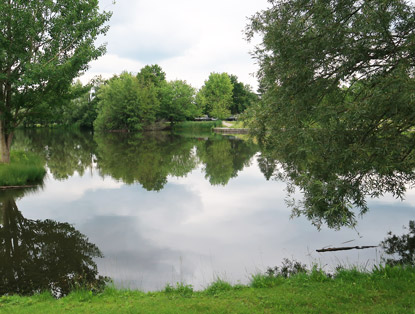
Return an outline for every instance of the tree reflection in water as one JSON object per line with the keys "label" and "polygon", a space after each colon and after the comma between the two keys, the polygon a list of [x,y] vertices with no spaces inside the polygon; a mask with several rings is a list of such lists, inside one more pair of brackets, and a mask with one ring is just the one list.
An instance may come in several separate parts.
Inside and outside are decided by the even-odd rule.
{"label": "tree reflection in water", "polygon": [[97,257],[103,257],[98,247],[89,242],[87,238],[68,223],[61,223],[51,220],[32,220],[24,218],[17,206],[16,200],[32,190],[25,190],[0,191],[0,294],[30,294],[41,291],[50,290],[57,296],[64,296],[74,289],[81,287],[94,290],[98,290],[103,288],[107,279],[98,275],[97,266],[93,259]]}
{"label": "tree reflection in water", "polygon": [[[356,214],[363,215],[369,210],[368,203],[368,198],[376,198],[390,192],[395,198],[403,198],[407,188],[415,184],[415,159],[412,152],[412,148],[415,144],[412,139],[396,143],[386,138],[378,137],[374,134],[369,143],[360,143],[359,139],[363,136],[361,131],[353,130],[338,133],[316,128],[304,129],[302,133],[288,128],[262,143],[262,153],[258,160],[260,168],[266,178],[273,178],[285,181],[288,186],[288,204],[292,207],[294,216],[303,215],[319,228],[324,224],[331,228],[339,229],[344,226],[354,227],[357,223]],[[296,187],[303,194],[300,200],[295,193]]]}

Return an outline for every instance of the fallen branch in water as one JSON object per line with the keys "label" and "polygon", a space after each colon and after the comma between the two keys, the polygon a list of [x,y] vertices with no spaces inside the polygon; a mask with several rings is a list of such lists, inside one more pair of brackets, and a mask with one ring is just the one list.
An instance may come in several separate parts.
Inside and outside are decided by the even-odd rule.
{"label": "fallen branch in water", "polygon": [[339,251],[355,249],[360,249],[375,248],[379,246],[355,246],[353,247],[346,247],[330,248],[315,250],[318,252],[326,252]]}
{"label": "fallen branch in water", "polygon": [[36,185],[23,185],[21,186],[0,186],[0,190],[16,189],[31,188],[38,186]]}

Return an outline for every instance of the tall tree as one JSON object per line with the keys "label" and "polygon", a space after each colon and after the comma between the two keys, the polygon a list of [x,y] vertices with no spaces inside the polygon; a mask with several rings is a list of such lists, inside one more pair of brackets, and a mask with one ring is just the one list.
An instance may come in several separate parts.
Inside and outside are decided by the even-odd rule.
{"label": "tall tree", "polygon": [[230,109],[232,101],[232,96],[233,86],[230,78],[227,73],[211,73],[208,79],[204,84],[199,92],[198,100],[202,101],[202,105],[205,113],[213,117],[221,119],[227,118],[231,114]]}
{"label": "tall tree", "polygon": [[141,69],[139,73],[137,74],[137,78],[145,84],[148,85],[148,84],[152,84],[157,88],[159,88],[163,86],[163,85],[166,81],[166,74],[159,65],[155,64],[153,65],[147,65]]}
{"label": "tall tree", "polygon": [[118,130],[139,131],[154,122],[159,108],[158,92],[153,83],[148,84],[129,73],[125,72],[119,76],[115,76],[109,80],[106,84],[100,87],[98,95],[99,99],[98,108],[98,116],[94,123],[94,127],[99,130]]}
{"label": "tall tree", "polygon": [[175,122],[182,121],[196,117],[200,115],[200,111],[197,106],[195,102],[195,89],[184,81],[179,80],[175,80],[167,83],[161,90],[161,97],[160,101],[161,105],[160,112],[161,117],[168,120],[172,124]]}
{"label": "tall tree", "polygon": [[258,102],[258,96],[252,91],[250,86],[238,81],[238,77],[235,75],[230,75],[231,82],[233,86],[232,97],[232,103],[230,109],[232,114],[239,114],[243,112],[253,104]]}
{"label": "tall tree", "polygon": [[354,223],[353,208],[360,208],[361,214],[367,210],[366,196],[375,197],[391,191],[396,197],[402,197],[408,183],[415,183],[415,131],[415,100],[413,93],[415,86],[415,10],[410,2],[399,0],[354,1],[350,0],[313,1],[307,0],[270,0],[270,8],[253,16],[247,28],[248,40],[257,34],[262,36],[262,43],[253,51],[260,67],[258,74],[261,88],[264,92],[261,105],[254,108],[253,130],[272,156],[281,161],[286,170],[284,174],[304,192],[304,199],[296,209],[296,213],[303,213],[319,225],[324,219],[331,227]]}
{"label": "tall tree", "polygon": [[108,27],[103,25],[109,20],[111,14],[99,11],[98,0],[77,0],[69,1],[65,0],[43,1],[5,0],[0,3],[0,162],[9,162],[11,144],[14,130],[22,121],[24,117],[49,109],[44,103],[51,104],[67,91],[74,77],[87,69],[88,62],[101,56],[105,51],[105,46],[95,47],[94,42],[98,35],[107,33]]}

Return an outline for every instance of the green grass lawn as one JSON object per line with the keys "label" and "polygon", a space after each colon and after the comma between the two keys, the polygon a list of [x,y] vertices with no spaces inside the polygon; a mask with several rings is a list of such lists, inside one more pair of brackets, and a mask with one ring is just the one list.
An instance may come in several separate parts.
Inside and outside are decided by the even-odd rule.
{"label": "green grass lawn", "polygon": [[101,293],[96,294],[86,291],[76,291],[65,297],[57,300],[47,293],[39,294],[31,297],[9,296],[0,297],[0,313],[7,313],[415,313],[415,268],[387,267],[378,269],[370,273],[353,270],[342,270],[337,273],[334,279],[317,270],[306,273],[301,273],[289,278],[261,275],[254,276],[250,286],[237,285],[233,286],[220,280],[216,281],[203,291],[194,292],[191,286],[180,285],[176,287],[168,286],[164,291],[145,293],[137,291],[126,291],[108,288]]}
{"label": "green grass lawn", "polygon": [[38,156],[28,152],[12,151],[10,158],[10,164],[0,164],[0,186],[19,186],[23,185],[36,183],[42,180],[46,173],[44,165],[44,161]]}

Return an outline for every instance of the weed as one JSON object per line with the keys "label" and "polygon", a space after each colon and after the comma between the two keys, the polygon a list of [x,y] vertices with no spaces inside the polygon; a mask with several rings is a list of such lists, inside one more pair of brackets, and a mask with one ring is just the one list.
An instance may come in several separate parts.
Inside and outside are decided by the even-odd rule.
{"label": "weed", "polygon": [[284,258],[282,264],[280,267],[277,266],[273,268],[268,268],[266,273],[270,276],[281,276],[285,278],[287,278],[300,273],[304,273],[308,271],[305,264],[301,264],[301,263],[295,260],[289,260],[288,258]]}
{"label": "weed", "polygon": [[217,278],[217,280],[210,284],[205,290],[206,294],[211,295],[217,295],[223,292],[228,291],[233,289],[232,285],[229,283],[219,278]]}
{"label": "weed", "polygon": [[170,284],[167,284],[164,290],[164,293],[169,294],[177,294],[184,297],[191,297],[193,294],[193,286],[178,282],[175,287]]}

